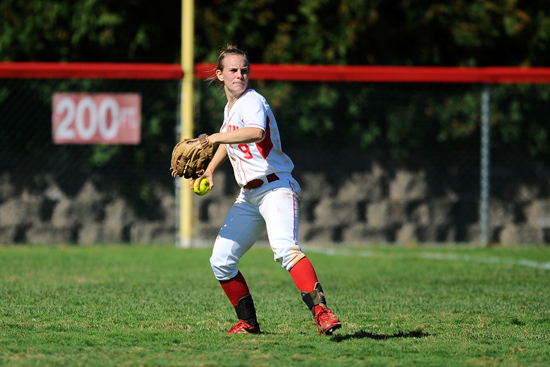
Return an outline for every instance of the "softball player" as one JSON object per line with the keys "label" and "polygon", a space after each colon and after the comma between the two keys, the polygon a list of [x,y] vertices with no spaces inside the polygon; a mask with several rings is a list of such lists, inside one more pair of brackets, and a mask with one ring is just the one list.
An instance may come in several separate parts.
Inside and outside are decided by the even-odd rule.
{"label": "softball player", "polygon": [[254,244],[263,231],[267,230],[268,239],[276,261],[290,273],[306,304],[312,312],[320,335],[324,333],[329,335],[342,325],[331,309],[327,308],[324,293],[311,263],[297,244],[298,230],[298,207],[300,200],[300,186],[291,174],[294,166],[291,160],[281,149],[280,136],[275,118],[269,105],[263,96],[248,87],[250,67],[246,54],[233,46],[229,46],[219,55],[216,72],[209,80],[218,82],[223,86],[228,102],[224,110],[224,122],[219,132],[208,136],[210,142],[219,146],[203,176],[198,178],[199,182],[204,177],[209,180],[211,189],[215,187],[214,172],[228,157],[233,167],[235,178],[241,189],[239,195],[229,212],[216,239],[210,261],[214,274],[235,309],[239,321],[226,334],[247,333],[258,334],[260,330],[252,297],[246,282],[237,266],[241,258]]}

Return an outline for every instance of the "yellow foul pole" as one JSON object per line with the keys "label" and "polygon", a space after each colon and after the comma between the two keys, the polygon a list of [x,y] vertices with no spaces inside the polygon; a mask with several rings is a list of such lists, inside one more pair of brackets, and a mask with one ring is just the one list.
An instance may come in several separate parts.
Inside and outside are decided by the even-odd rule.
{"label": "yellow foul pole", "polygon": [[[181,94],[181,121],[180,140],[193,137],[194,128],[193,113],[194,90],[193,86],[194,80],[194,0],[182,0],[182,55],[181,60],[183,72],[183,78]],[[195,236],[195,217],[193,201],[193,192],[189,189],[187,180],[179,179],[179,232],[176,244],[179,247],[191,247]]]}

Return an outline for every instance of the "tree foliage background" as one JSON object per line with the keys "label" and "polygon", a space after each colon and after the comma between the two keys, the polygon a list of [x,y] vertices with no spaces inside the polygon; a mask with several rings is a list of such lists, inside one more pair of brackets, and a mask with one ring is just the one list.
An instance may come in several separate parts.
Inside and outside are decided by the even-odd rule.
{"label": "tree foliage background", "polygon": [[[195,2],[195,62],[214,62],[221,48],[228,43],[235,44],[247,52],[252,63],[436,66],[518,66],[545,67],[550,65],[550,0],[452,0],[448,1],[406,0],[387,1],[377,0],[201,0]],[[459,87],[453,92],[428,96],[416,85],[394,85],[382,90],[371,85],[266,83],[259,81],[256,85],[268,98],[284,131],[286,141],[293,143],[310,136],[319,140],[350,140],[362,148],[384,145],[394,154],[403,156],[428,145],[450,155],[462,140],[479,134],[480,110],[480,88],[474,87],[468,92]],[[0,5],[0,61],[132,62],[179,63],[181,56],[181,0],[155,2],[144,0],[1,0]],[[493,86],[493,116],[491,121],[494,147],[543,159],[550,158],[550,137],[546,128],[550,103],[550,93],[545,86]],[[201,84],[199,126],[213,132],[218,128],[224,102],[215,89]],[[373,96],[385,95],[385,106],[373,106]],[[406,95],[411,98],[391,99],[397,95]],[[171,134],[174,127],[170,125],[164,128]],[[145,123],[144,129],[159,125]]]}
{"label": "tree foliage background", "polygon": [[[550,64],[550,2],[546,0],[504,0],[492,1],[482,0],[418,1],[402,0],[391,1],[373,0],[201,0],[195,2],[195,58],[198,63],[215,61],[219,48],[228,43],[234,43],[248,52],[253,63],[269,63],[366,65],[527,66],[546,66]],[[0,57],[2,61],[32,61],[141,62],[177,63],[180,57],[181,0],[166,0],[162,2],[143,0],[116,1],[112,0],[1,0],[0,5]]]}

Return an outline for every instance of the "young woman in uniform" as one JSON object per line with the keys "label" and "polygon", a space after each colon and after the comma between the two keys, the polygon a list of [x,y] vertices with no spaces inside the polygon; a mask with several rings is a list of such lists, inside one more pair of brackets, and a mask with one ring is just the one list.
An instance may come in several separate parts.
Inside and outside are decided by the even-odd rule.
{"label": "young woman in uniform", "polygon": [[228,157],[232,165],[235,178],[241,189],[239,195],[229,212],[216,239],[210,261],[214,274],[235,309],[238,321],[226,334],[245,333],[260,334],[260,328],[251,294],[244,277],[237,267],[241,258],[254,244],[262,233],[267,230],[268,239],[276,261],[289,272],[300,292],[303,300],[312,312],[319,334],[330,334],[341,326],[341,322],[327,306],[324,294],[313,266],[298,245],[298,208],[301,193],[299,185],[291,173],[294,167],[290,158],[282,151],[278,127],[271,109],[264,97],[254,90],[248,88],[250,66],[246,53],[233,46],[227,46],[219,56],[215,73],[209,80],[220,83],[228,100],[224,110],[224,120],[220,132],[207,136],[211,143],[219,145],[205,173],[197,179],[208,178],[211,189],[215,187],[215,171]]}

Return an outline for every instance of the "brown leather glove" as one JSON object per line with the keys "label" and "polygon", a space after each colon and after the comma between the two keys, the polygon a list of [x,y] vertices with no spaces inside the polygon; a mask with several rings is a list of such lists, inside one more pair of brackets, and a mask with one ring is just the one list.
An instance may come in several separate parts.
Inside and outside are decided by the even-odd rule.
{"label": "brown leather glove", "polygon": [[195,179],[201,176],[206,169],[212,158],[213,152],[213,144],[210,143],[206,134],[201,134],[198,138],[192,139],[186,139],[179,142],[173,149],[171,161],[171,173],[173,177],[179,176],[181,177]]}

